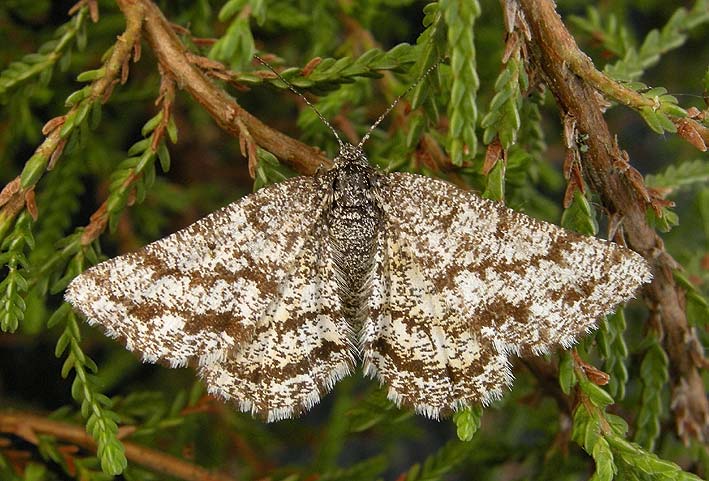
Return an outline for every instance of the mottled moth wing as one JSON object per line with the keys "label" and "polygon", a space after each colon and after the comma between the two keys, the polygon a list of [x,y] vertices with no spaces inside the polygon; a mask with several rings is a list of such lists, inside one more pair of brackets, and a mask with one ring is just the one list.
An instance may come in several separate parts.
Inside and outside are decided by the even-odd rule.
{"label": "mottled moth wing", "polygon": [[283,280],[287,278],[307,239],[306,233],[313,230],[318,214],[323,208],[326,193],[311,177],[297,177],[262,189],[208,216],[186,228],[132,253],[109,260],[88,270],[71,282],[64,297],[92,323],[101,325],[110,336],[123,339],[128,349],[141,353],[145,362],[161,361],[178,367],[194,361],[201,365],[223,358],[224,352],[250,340],[269,307],[278,301]]}
{"label": "mottled moth wing", "polygon": [[379,238],[379,246],[372,278],[372,295],[369,301],[369,315],[364,324],[361,334],[361,348],[363,355],[363,369],[366,375],[378,377],[388,388],[388,397],[398,405],[413,407],[417,412],[433,418],[437,418],[470,403],[494,397],[493,392],[512,382],[512,376],[506,353],[495,350],[493,345],[485,341],[475,329],[462,306],[459,294],[436,283],[430,277],[430,265],[420,264],[419,254],[396,223],[388,221]]}
{"label": "mottled moth wing", "polygon": [[210,392],[227,399],[234,399],[241,410],[271,421],[292,417],[312,407],[340,379],[353,371],[355,364],[354,334],[344,315],[328,245],[326,225],[320,221],[314,232],[310,234],[288,277],[280,285],[278,299],[272,302],[257,326],[252,341],[240,345],[224,359],[203,365],[200,372]]}
{"label": "mottled moth wing", "polygon": [[557,346],[568,347],[581,335],[594,328],[599,317],[612,311],[615,305],[632,297],[637,287],[651,278],[648,268],[641,256],[615,244],[591,237],[582,236],[532,218],[438,180],[404,173],[389,174],[380,195],[385,218],[372,285],[374,293],[370,302],[370,317],[365,323],[362,340],[365,370],[390,386],[389,397],[434,418],[463,406],[498,399],[512,380],[507,358],[510,352],[523,355],[544,353]]}

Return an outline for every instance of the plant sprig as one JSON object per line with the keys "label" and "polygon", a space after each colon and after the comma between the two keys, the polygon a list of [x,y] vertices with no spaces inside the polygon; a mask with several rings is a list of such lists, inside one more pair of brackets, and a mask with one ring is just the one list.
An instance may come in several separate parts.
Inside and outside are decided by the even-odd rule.
{"label": "plant sprig", "polygon": [[625,396],[625,388],[628,381],[628,372],[626,366],[628,351],[624,336],[626,327],[625,313],[623,308],[618,308],[616,312],[606,317],[602,322],[596,338],[599,352],[604,357],[604,370],[610,374],[610,378],[608,388],[611,395],[617,400],[622,400]]}
{"label": "plant sprig", "polygon": [[660,433],[660,422],[663,411],[663,390],[669,378],[668,367],[668,358],[654,332],[650,331],[644,342],[647,347],[640,368],[640,375],[643,386],[640,405],[635,422],[636,426],[634,441],[651,452]]}
{"label": "plant sprig", "polygon": [[476,54],[474,42],[474,28],[475,20],[481,13],[480,6],[477,0],[444,0],[439,3],[440,11],[446,23],[452,82],[450,93],[448,114],[449,118],[448,151],[453,165],[462,165],[464,159],[474,156],[477,150],[477,138],[475,130],[477,123],[477,107],[475,102],[479,85],[478,75],[476,71]]}
{"label": "plant sprig", "polygon": [[32,249],[35,244],[32,232],[32,219],[29,213],[24,211],[16,221],[13,231],[5,238],[0,246],[0,265],[5,265],[8,270],[7,274],[0,284],[0,329],[4,332],[14,332],[24,318],[26,307],[24,296],[28,289],[27,273],[29,269],[29,263],[26,256],[26,249]]}
{"label": "plant sprig", "polygon": [[[94,361],[84,353],[80,345],[81,335],[76,315],[69,304],[64,303],[52,316],[48,322],[49,329],[63,322],[64,328],[57,342],[55,354],[58,358],[67,353],[62,369],[61,374],[64,379],[74,370],[74,380],[71,387],[71,395],[81,405],[81,413],[86,421],[86,431],[97,441],[97,455],[100,460],[103,472],[117,476],[125,470],[127,463],[123,446],[117,436],[118,430],[117,424],[120,419],[116,413],[111,410],[112,401],[100,392],[98,381],[94,375],[98,369]],[[82,266],[78,263],[74,263],[73,267],[78,269]]]}
{"label": "plant sprig", "polygon": [[87,20],[89,16],[89,10],[86,6],[81,8],[64,24],[57,29],[54,38],[40,46],[37,52],[25,55],[21,60],[10,63],[7,68],[0,73],[0,103],[4,103],[12,91],[36,78],[42,83],[47,83],[51,78],[53,67],[58,64],[62,70],[66,70],[69,65],[71,49],[74,44],[80,51],[85,48],[87,41],[85,29]]}

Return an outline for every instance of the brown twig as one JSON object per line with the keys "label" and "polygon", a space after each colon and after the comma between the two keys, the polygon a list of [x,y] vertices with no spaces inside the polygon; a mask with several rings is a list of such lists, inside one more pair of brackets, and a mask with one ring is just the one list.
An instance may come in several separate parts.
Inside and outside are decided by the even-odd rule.
{"label": "brown twig", "polygon": [[89,15],[92,21],[96,24],[99,20],[99,9],[97,0],[80,0],[69,9],[68,14],[72,15],[85,6],[87,6],[89,11]]}
{"label": "brown twig", "polygon": [[[28,412],[18,412],[0,411],[0,432],[14,434],[32,443],[37,444],[37,434],[45,434],[54,436],[58,439],[86,449],[95,450],[96,446],[95,441],[86,432],[82,426],[54,420]],[[126,456],[130,461],[157,472],[189,481],[235,481],[235,478],[222,473],[212,472],[200,466],[195,465],[178,458],[144,446],[128,441],[123,441]]]}
{"label": "brown twig", "polygon": [[123,12],[131,3],[141,3],[145,12],[145,29],[148,41],[162,68],[205,109],[224,130],[237,137],[242,134],[239,122],[244,125],[256,144],[269,151],[300,173],[309,174],[316,172],[319,167],[331,165],[331,161],[317,150],[269,127],[245,110],[226,92],[210,81],[206,74],[190,61],[186,47],[181,43],[173,28],[157,6],[149,0],[116,0]]}
{"label": "brown twig", "polygon": [[[577,46],[569,34],[568,38],[558,37],[557,40],[562,40],[554,54],[567,65],[571,71],[580,77],[589,85],[608,98],[639,111],[644,108],[655,110],[660,106],[659,101],[643,95],[608,76],[604,73],[596,69],[591,59],[583,52]],[[685,127],[677,134],[702,152],[707,150],[706,142],[709,141],[709,130],[698,122],[682,117],[668,115],[667,117],[680,128]],[[610,104],[605,100],[598,100],[604,107]]]}
{"label": "brown twig", "polygon": [[164,137],[165,133],[168,129],[172,115],[172,109],[175,98],[175,82],[171,77],[163,72],[160,73],[161,80],[159,94],[154,104],[159,107],[162,113],[162,117],[152,134],[150,147],[153,152],[157,151],[160,144]]}
{"label": "brown twig", "polygon": [[597,368],[591,364],[588,363],[581,358],[576,349],[572,349],[572,355],[575,365],[580,371],[584,373],[588,380],[597,385],[607,385],[610,380],[610,376],[606,373]]}
{"label": "brown twig", "polygon": [[[154,153],[158,152],[160,145],[164,140],[165,135],[169,128],[175,96],[175,84],[173,78],[161,70],[161,80],[159,93],[154,105],[159,107],[162,115],[160,120],[150,135],[150,144],[149,148]],[[111,213],[108,210],[108,199],[101,204],[101,206],[91,215],[89,224],[85,227],[81,237],[81,245],[87,246],[97,239],[104,231],[108,224]],[[132,199],[134,195],[133,186],[142,178],[142,174],[132,170],[118,189],[129,192],[129,206],[133,203]]]}
{"label": "brown twig", "polygon": [[240,128],[242,132],[239,139],[240,153],[248,159],[248,166],[249,174],[252,179],[256,179],[256,171],[258,167],[258,157],[256,147],[257,147],[249,131],[240,119],[237,119],[237,124]]}
{"label": "brown twig", "polygon": [[546,82],[565,114],[571,115],[576,119],[578,131],[589,136],[586,143],[588,148],[581,158],[584,173],[591,187],[600,195],[605,206],[611,214],[621,214],[629,246],[644,256],[653,267],[654,279],[644,291],[651,307],[660,313],[665,336],[664,344],[671,361],[672,404],[678,436],[687,444],[693,437],[703,440],[709,427],[709,406],[700,372],[703,353],[697,351],[698,341],[688,323],[684,307],[682,289],[676,285],[672,273],[675,263],[665,250],[662,240],[647,222],[645,216],[646,204],[623,171],[616,168],[617,160],[625,158],[614,139],[603,117],[601,108],[593,86],[587,81],[600,78],[591,70],[592,65],[585,54],[581,52],[549,0],[520,0],[521,8],[533,34],[529,49],[534,67],[545,75]]}
{"label": "brown twig", "polygon": [[[709,142],[709,129],[693,118],[676,118],[672,120],[677,128],[677,134],[691,144],[700,151],[705,152],[707,151]],[[687,111],[690,113],[691,109]]]}

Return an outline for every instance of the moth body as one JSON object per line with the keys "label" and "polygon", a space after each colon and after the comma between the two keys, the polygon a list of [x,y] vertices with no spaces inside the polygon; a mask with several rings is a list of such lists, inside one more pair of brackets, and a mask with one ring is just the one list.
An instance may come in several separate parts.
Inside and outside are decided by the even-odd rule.
{"label": "moth body", "polygon": [[378,190],[382,175],[378,170],[370,166],[360,151],[352,146],[336,160],[336,166],[324,174],[324,183],[330,191],[328,197],[328,204],[325,208],[325,222],[327,230],[329,250],[339,282],[339,292],[347,319],[354,330],[358,332],[367,314],[367,300],[371,292],[371,277],[376,246],[376,240],[381,228],[383,215],[379,200]]}

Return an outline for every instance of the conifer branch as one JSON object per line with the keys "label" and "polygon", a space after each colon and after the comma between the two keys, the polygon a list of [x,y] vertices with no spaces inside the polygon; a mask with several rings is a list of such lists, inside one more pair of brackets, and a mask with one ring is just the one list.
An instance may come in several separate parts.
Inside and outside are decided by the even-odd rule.
{"label": "conifer branch", "polygon": [[[6,202],[0,211],[0,239],[4,236],[17,215],[24,209],[27,192],[33,189],[45,172],[53,167],[72,133],[86,118],[89,111],[94,104],[105,102],[110,95],[115,84],[119,82],[124,83],[127,78],[128,63],[132,56],[139,57],[138,48],[141,32],[142,16],[140,12],[141,4],[130,2],[126,16],[126,29],[116,42],[107,60],[101,69],[83,73],[93,75],[91,84],[69,96],[66,102],[70,108],[66,114],[51,120],[45,124],[43,131],[46,137],[26,163],[20,176],[20,188]],[[80,82],[89,79],[79,77]]]}
{"label": "conifer branch", "polygon": [[[619,161],[627,160],[627,154],[620,150],[603,117],[601,106],[595,92],[595,86],[579,75],[581,71],[570,65],[585,65],[585,55],[580,51],[555,10],[553,3],[545,0],[521,0],[520,5],[532,32],[532,40],[529,45],[533,63],[546,77],[547,83],[565,113],[574,117],[579,132],[587,135],[587,149],[582,158],[584,172],[593,189],[600,195],[608,212],[622,216],[624,229],[629,245],[644,256],[653,267],[654,279],[645,290],[651,309],[660,314],[665,335],[665,345],[671,362],[673,399],[672,403],[678,435],[686,444],[693,438],[704,439],[709,427],[709,406],[700,372],[704,355],[695,348],[700,345],[688,323],[683,301],[684,292],[675,282],[672,272],[676,264],[666,251],[662,240],[646,220],[646,202],[642,199],[634,182],[619,165]],[[581,58],[571,62],[569,55]]]}
{"label": "conifer branch", "polygon": [[[311,147],[269,127],[244,109],[226,92],[214,84],[205,73],[191,62],[186,48],[180,41],[171,25],[156,5],[149,0],[134,0],[142,5],[145,11],[145,28],[148,41],[162,68],[204,108],[225,131],[237,137],[242,135],[240,124],[244,125],[257,145],[272,153],[300,173],[313,174],[321,165],[331,165],[331,161],[325,156]],[[118,0],[118,4],[124,12],[134,1]]]}
{"label": "conifer branch", "polygon": [[661,87],[652,89],[647,89],[642,93],[625,84],[619,82],[608,75],[596,69],[590,57],[580,50],[570,33],[566,30],[555,30],[557,44],[553,53],[555,61],[564,63],[575,74],[582,78],[587,85],[597,90],[609,98],[638,111],[651,129],[661,134],[666,131],[671,132],[677,132],[675,124],[687,116],[687,112],[677,105],[677,99],[673,96],[667,94],[667,90]]}
{"label": "conifer branch", "polygon": [[[55,420],[29,412],[0,411],[0,432],[17,435],[34,444],[38,442],[36,435],[45,434],[52,435],[63,441],[71,443],[82,448],[93,450],[97,448],[94,440],[81,426]],[[202,467],[185,461],[181,459],[130,441],[123,441],[126,456],[130,461],[150,469],[156,472],[188,481],[236,481],[233,477],[217,472],[213,472]]]}

